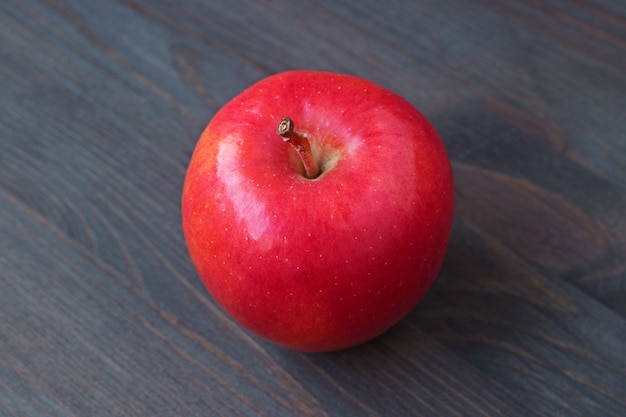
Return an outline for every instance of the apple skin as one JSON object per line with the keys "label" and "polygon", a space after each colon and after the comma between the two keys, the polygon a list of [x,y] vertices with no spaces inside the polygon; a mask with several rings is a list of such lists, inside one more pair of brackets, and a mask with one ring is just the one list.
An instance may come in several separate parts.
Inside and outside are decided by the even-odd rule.
{"label": "apple skin", "polygon": [[[242,92],[219,110],[201,135],[191,159],[184,184],[182,200],[183,227],[189,254],[206,288],[227,313],[249,331],[282,346],[301,351],[320,352],[351,347],[378,336],[399,321],[423,298],[438,274],[447,249],[454,209],[453,177],[446,149],[432,125],[404,98],[369,81],[353,76],[314,71],[288,71],[265,78]],[[291,117],[297,130],[307,137],[324,172],[315,179],[304,178],[303,166],[295,150],[275,132],[282,117]]]}

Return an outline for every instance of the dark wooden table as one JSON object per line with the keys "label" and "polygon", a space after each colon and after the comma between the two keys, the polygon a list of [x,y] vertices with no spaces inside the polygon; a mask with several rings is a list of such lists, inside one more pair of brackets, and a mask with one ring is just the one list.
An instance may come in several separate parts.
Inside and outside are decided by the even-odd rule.
{"label": "dark wooden table", "polygon": [[[14,416],[626,416],[626,3],[620,0],[428,0],[424,1],[278,0],[2,0],[0,12],[0,415]],[[296,68],[321,69],[360,75],[398,92],[423,111],[441,133],[453,161],[457,196],[455,223],[447,258],[437,283],[423,302],[402,322],[380,338],[356,348],[329,354],[302,354],[276,347],[243,331],[220,310],[203,287],[187,255],[180,222],[180,194],[186,166],[200,132],[219,107],[251,83],[274,72]]]}

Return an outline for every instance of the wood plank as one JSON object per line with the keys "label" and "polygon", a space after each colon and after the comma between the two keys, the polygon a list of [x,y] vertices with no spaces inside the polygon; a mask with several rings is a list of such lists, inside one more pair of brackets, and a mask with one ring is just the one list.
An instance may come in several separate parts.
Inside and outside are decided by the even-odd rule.
{"label": "wood plank", "polygon": [[514,387],[522,400],[533,405],[543,415],[587,416],[591,415],[620,416],[626,404],[626,319],[559,278],[542,276],[497,240],[481,231],[473,225],[459,220],[456,224],[448,255],[442,274],[424,303],[407,320],[505,386]]}
{"label": "wood plank", "polygon": [[[510,248],[545,275],[563,278],[626,317],[626,205],[626,195],[619,190],[599,180],[595,176],[573,164],[565,162],[559,155],[552,154],[543,159],[543,167],[548,166],[548,162],[562,165],[559,169],[541,178],[526,164],[512,162],[505,171],[520,173],[519,167],[523,166],[523,176],[517,177],[460,163],[454,164],[457,192],[457,214]],[[544,156],[541,151],[536,150],[532,153],[536,159]],[[523,178],[533,178],[537,183]]]}
{"label": "wood plank", "polygon": [[[121,0],[117,2],[64,0],[5,0],[0,7],[0,209],[0,415],[252,415],[623,416],[626,409],[626,138],[626,11],[622,2],[607,0],[545,0],[379,2],[375,1]],[[292,68],[315,68],[352,73],[369,78],[399,92],[431,118],[444,139],[454,162],[457,193],[457,216],[449,254],[439,281],[423,304],[383,337],[351,350],[324,355],[306,355],[277,348],[244,332],[218,308],[203,288],[187,256],[180,226],[179,200],[186,164],[201,129],[223,103],[254,81],[270,73]]]}
{"label": "wood plank", "polygon": [[[57,73],[44,66],[47,73],[41,74],[36,70],[27,76],[20,76],[26,64],[22,57],[7,55],[6,79],[38,79],[36,84],[17,83],[5,85],[7,102],[19,102],[21,111],[5,127],[4,134],[38,137],[40,132],[53,130],[69,136],[65,153],[70,150],[83,134],[96,134],[100,137],[87,152],[100,152],[109,157],[106,172],[94,172],[94,176],[119,175],[120,170],[137,169],[127,165],[132,161],[153,159],[166,148],[170,166],[160,163],[160,171],[147,178],[148,171],[135,173],[148,187],[170,185],[172,198],[153,204],[167,204],[176,201],[175,192],[180,186],[185,164],[199,131],[210,115],[229,95],[213,98],[209,92],[226,90],[215,83],[234,78],[223,76],[209,77],[199,72],[213,75],[216,68],[247,68],[250,63],[238,61],[240,57],[212,49],[200,56],[200,47],[228,35],[229,24],[242,24],[243,16],[217,3],[194,17],[168,4],[163,9],[131,3],[131,11],[118,6],[107,12],[88,13],[95,5],[60,6],[53,1],[37,9],[15,6],[23,15],[24,28],[11,28],[11,38],[17,38],[16,45],[27,45],[30,59],[52,59],[54,69],[66,61],[87,64],[88,73],[65,74],[64,88],[60,90]],[[451,76],[448,53],[442,46],[450,35],[444,34],[438,45],[432,45],[418,57],[414,51],[401,47],[390,56],[376,58],[376,62],[391,62],[398,66],[405,59],[420,59],[420,76],[382,81],[399,91],[417,91],[419,95],[408,94],[414,101],[427,104],[424,111],[435,114],[433,118],[455,160],[477,164],[528,180],[567,198],[612,233],[604,262],[588,262],[582,271],[571,272],[581,263],[559,264],[545,261],[551,251],[544,251],[544,256],[529,261],[547,268],[547,272],[560,274],[586,291],[624,314],[624,291],[626,247],[626,206],[623,188],[606,184],[604,175],[593,169],[593,152],[573,156],[571,140],[589,143],[588,136],[578,128],[575,135],[565,131],[574,121],[586,119],[582,108],[571,111],[563,105],[564,97],[552,106],[567,111],[567,120],[536,115],[531,105],[548,101],[547,92],[539,93],[529,85],[503,94],[491,86],[493,74],[487,78],[486,62],[479,61],[476,75]],[[165,70],[147,72],[146,59],[159,52],[155,39],[143,38],[135,40],[146,55],[140,55],[126,46],[123,29],[110,34],[115,25],[132,17],[134,12],[143,17],[146,27],[163,37],[169,36],[168,30],[181,29],[176,21],[190,21],[183,32],[200,43],[172,50],[182,76],[178,84],[173,83]],[[617,110],[626,106],[623,95],[603,94],[608,91],[626,91],[626,77],[614,73],[593,83],[602,83],[602,108]],[[320,27],[344,27],[340,23],[358,11],[351,6],[338,4],[330,9],[317,3],[305,12],[320,14]],[[390,12],[373,6],[361,9],[357,22],[347,27],[355,41]],[[564,77],[555,77],[547,59],[560,54],[563,60],[574,60],[568,50],[553,48],[549,51],[537,51],[536,65],[555,79],[575,80],[582,87],[585,72],[569,73]],[[46,22],[47,8],[76,27],[85,42],[93,46],[85,57],[80,43],[69,33],[47,32],[51,26]],[[455,107],[453,112],[439,114],[437,97],[444,82],[445,97],[449,100],[456,95],[449,88],[454,84],[468,90],[471,95],[467,103]],[[393,46],[393,34],[422,42],[418,35],[396,31],[414,26],[410,21],[401,20],[394,32],[371,35],[377,47],[368,44],[374,57],[385,45]],[[622,117],[609,125],[615,132],[601,130],[609,127],[585,120],[585,126],[593,128],[592,136],[612,139],[626,133]],[[509,66],[522,63],[496,42],[486,56],[496,56]],[[379,79],[382,75],[365,54],[353,52],[352,65],[360,65]],[[504,24],[491,13],[481,9],[470,12],[494,29]],[[271,40],[258,40],[260,47],[268,49],[285,28],[273,20]],[[89,162],[67,170],[66,179],[76,170],[85,172],[95,166]],[[115,97],[110,101],[94,101],[87,92],[99,90],[103,97]],[[462,25],[455,33],[467,30],[467,50],[476,30]],[[220,13],[227,14],[213,26],[201,20]],[[242,70],[248,82],[261,75],[257,69]],[[12,178],[11,183],[18,189],[37,189],[36,185],[25,186]],[[68,111],[76,113],[71,127],[66,125],[65,117]],[[244,81],[226,88],[232,94],[246,85]],[[577,94],[587,99],[600,93],[580,90]],[[280,13],[292,15],[296,6],[280,7]],[[30,141],[27,153],[46,144]],[[620,147],[606,143],[619,161]],[[592,202],[600,200],[607,201],[607,206],[597,210]],[[250,47],[242,44],[241,49],[248,57],[254,54]],[[198,105],[205,112],[192,115],[188,110]],[[173,96],[160,87],[169,85],[179,94]],[[413,19],[416,13],[402,13],[397,19]],[[194,29],[203,23],[208,27],[202,36]],[[521,42],[520,34],[509,34],[511,42]],[[518,72],[503,72],[495,77],[510,77]],[[596,162],[605,167],[613,162],[603,159]],[[164,177],[177,178],[178,182],[160,181]],[[569,72],[589,63],[579,63],[577,67],[567,66]],[[511,84],[509,79],[501,78],[498,85]],[[287,55],[289,62],[298,62],[299,57]],[[446,71],[447,78],[435,73],[434,69]],[[52,92],[43,95],[37,92],[53,87]],[[532,100],[520,98],[531,93],[536,95]],[[61,96],[65,106],[54,106]],[[131,142],[142,142],[139,147],[128,147]],[[150,103],[141,103],[142,97],[151,97]],[[127,71],[132,77],[122,78],[121,71]],[[397,71],[401,69],[389,66],[384,71]],[[20,122],[32,117],[40,122]],[[317,35],[320,31],[313,26],[309,31]],[[63,55],[49,57],[51,50]],[[514,95],[517,102],[510,102],[509,95]],[[470,13],[464,9],[449,12]],[[50,39],[58,39],[59,45],[51,43]],[[40,67],[49,61],[36,61]],[[99,188],[94,183],[84,188]],[[580,180],[589,184],[580,188]],[[108,86],[101,82],[109,78]]]}
{"label": "wood plank", "polygon": [[[1,302],[0,334],[4,335],[1,367],[11,400],[4,406],[6,411],[17,410],[36,416],[55,412],[59,415],[166,415],[170,413],[201,415],[207,411],[217,415],[331,415],[338,410],[353,415],[375,415],[436,413],[443,416],[507,415],[535,415],[502,386],[494,385],[471,366],[419,332],[407,337],[398,331],[371,344],[338,354],[310,355],[287,351],[258,340],[238,328],[203,295],[182,285],[176,272],[163,268],[144,280],[161,275],[169,280],[159,290],[160,294],[146,295],[143,290],[130,284],[112,268],[75,243],[65,233],[6,193],[0,192],[2,199],[0,230],[4,238],[0,252],[5,270]],[[185,303],[195,316],[190,317],[181,309],[173,315],[171,305],[163,306],[163,293],[187,293]]]}
{"label": "wood plank", "polygon": [[[248,337],[230,323],[201,309],[197,299],[195,306],[203,316],[203,329],[191,329],[182,317],[174,316],[130,285],[112,269],[69,240],[62,232],[37,215],[29,216],[25,207],[14,200],[2,199],[2,263],[7,267],[2,294],[3,369],[15,393],[26,392],[19,400],[21,406],[28,404],[31,392],[40,403],[37,415],[47,415],[48,402],[67,414],[112,415],[170,414],[183,411],[185,415],[203,415],[207,410],[218,415],[272,415],[271,410],[307,415],[322,415],[323,411],[312,397]],[[242,340],[232,341],[234,331]],[[238,345],[247,345],[248,349],[242,352]],[[243,356],[236,360],[237,352]]]}

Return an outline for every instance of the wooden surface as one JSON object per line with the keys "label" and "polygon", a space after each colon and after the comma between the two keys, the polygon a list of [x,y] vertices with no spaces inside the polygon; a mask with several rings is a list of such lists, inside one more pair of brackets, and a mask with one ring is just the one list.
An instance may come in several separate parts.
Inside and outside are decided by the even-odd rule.
{"label": "wooden surface", "polygon": [[[423,1],[281,0],[1,0],[0,19],[0,416],[626,416],[626,3],[620,0],[427,0]],[[457,195],[455,224],[445,265],[432,292],[405,320],[377,340],[350,350],[328,354],[300,354],[271,345],[241,330],[218,308],[203,287],[188,258],[181,230],[179,200],[186,166],[200,132],[218,108],[251,83],[274,72],[295,68],[323,69],[364,76],[403,95],[430,118],[443,137],[453,161]]]}

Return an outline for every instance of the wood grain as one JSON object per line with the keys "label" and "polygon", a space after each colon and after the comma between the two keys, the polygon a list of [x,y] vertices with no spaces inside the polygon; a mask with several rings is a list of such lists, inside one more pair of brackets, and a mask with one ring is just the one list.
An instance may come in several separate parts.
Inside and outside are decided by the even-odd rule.
{"label": "wood grain", "polygon": [[[626,7],[615,0],[439,0],[411,1],[160,0],[4,0],[0,8],[0,416],[390,416],[624,416],[626,412]],[[448,255],[439,279],[425,300],[389,333],[360,347],[330,354],[310,355],[280,349],[245,332],[220,309],[201,285],[187,255],[180,225],[180,194],[186,166],[200,132],[220,106],[251,83],[271,73],[296,67],[348,72],[370,79],[403,95],[434,122],[453,160],[457,198],[456,217]]]}

